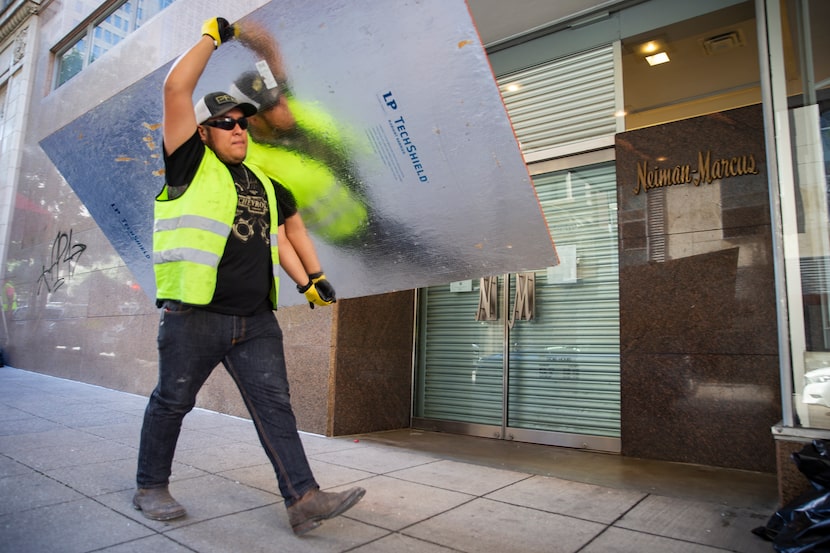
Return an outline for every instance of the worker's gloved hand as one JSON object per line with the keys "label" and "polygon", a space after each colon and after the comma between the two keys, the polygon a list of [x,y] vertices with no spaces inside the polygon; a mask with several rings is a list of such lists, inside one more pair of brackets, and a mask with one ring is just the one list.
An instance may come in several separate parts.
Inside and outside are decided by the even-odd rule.
{"label": "worker's gloved hand", "polygon": [[208,35],[213,39],[216,48],[222,44],[238,36],[238,26],[229,23],[225,18],[218,17],[205,20],[202,27],[202,35]]}
{"label": "worker's gloved hand", "polygon": [[304,286],[297,285],[298,291],[304,294],[309,303],[310,308],[313,309],[315,305],[326,306],[336,302],[336,298],[334,289],[331,284],[327,281],[324,274],[321,272],[309,275],[310,281]]}
{"label": "worker's gloved hand", "polygon": [[334,289],[330,282],[326,278],[325,274],[322,272],[310,274],[309,277],[314,284],[321,299],[326,302],[326,305],[336,302],[336,294]]}

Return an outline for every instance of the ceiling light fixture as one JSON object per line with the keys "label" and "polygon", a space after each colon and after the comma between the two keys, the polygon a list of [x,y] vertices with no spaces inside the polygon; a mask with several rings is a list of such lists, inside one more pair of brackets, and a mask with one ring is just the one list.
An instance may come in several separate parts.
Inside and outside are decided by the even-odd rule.
{"label": "ceiling light fixture", "polygon": [[656,41],[650,41],[640,46],[640,51],[645,54],[650,54],[655,52],[659,50],[661,45]]}
{"label": "ceiling light fixture", "polygon": [[650,66],[653,66],[669,62],[670,58],[666,52],[659,52],[659,53],[645,57],[646,60]]}

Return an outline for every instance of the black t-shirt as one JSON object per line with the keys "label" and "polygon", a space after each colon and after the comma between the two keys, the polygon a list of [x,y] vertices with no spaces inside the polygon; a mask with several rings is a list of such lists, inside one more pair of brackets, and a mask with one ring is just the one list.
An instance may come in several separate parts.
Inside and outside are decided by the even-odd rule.
{"label": "black t-shirt", "polygon": [[[217,285],[211,303],[202,308],[221,313],[246,316],[273,309],[269,297],[272,281],[272,264],[270,254],[270,218],[266,193],[263,185],[252,171],[242,164],[234,165],[226,164],[235,184],[238,200],[235,218],[218,269]],[[164,157],[169,197],[178,198],[187,192],[206,149],[197,132],[173,153]],[[284,216],[293,216],[297,210],[295,201],[290,192],[273,180],[279,207],[278,222],[283,225]]]}

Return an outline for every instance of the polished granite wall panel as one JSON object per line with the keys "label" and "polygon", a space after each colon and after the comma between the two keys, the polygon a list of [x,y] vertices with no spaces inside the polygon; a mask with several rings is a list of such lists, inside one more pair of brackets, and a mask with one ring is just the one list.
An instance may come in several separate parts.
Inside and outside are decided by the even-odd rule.
{"label": "polished granite wall panel", "polygon": [[327,423],[332,407],[330,401],[330,391],[332,368],[332,350],[337,346],[334,342],[333,326],[341,306],[339,302],[329,307],[310,309],[307,304],[278,309],[277,317],[283,332],[287,366],[291,392],[291,399],[298,425],[301,430],[327,436]]}
{"label": "polished granite wall panel", "polygon": [[762,116],[758,105],[619,134],[616,141],[620,236],[620,311],[622,451],[625,455],[773,472],[775,468],[775,447],[769,430],[781,417],[774,282]]}
{"label": "polished granite wall panel", "polygon": [[793,453],[798,453],[810,442],[806,439],[789,439],[778,438],[776,442],[777,468],[777,477],[779,496],[779,505],[783,506],[806,492],[815,489],[805,474],[801,472],[792,457]]}
{"label": "polished granite wall panel", "polygon": [[405,428],[410,424],[413,334],[414,330],[414,290],[339,301],[335,333],[337,345],[334,366],[333,379],[330,385],[331,403],[330,435],[342,435]]}
{"label": "polished granite wall panel", "polygon": [[635,354],[630,352],[621,358],[622,446],[622,453],[627,456],[725,467],[773,473],[776,466],[774,442],[769,429],[780,420],[780,394],[777,375],[778,361],[776,356],[697,354]]}
{"label": "polished granite wall panel", "polygon": [[704,354],[777,355],[777,340],[775,304],[771,267],[764,265],[756,268],[739,266],[739,247],[661,262],[630,266],[620,271],[621,353],[676,354]]}

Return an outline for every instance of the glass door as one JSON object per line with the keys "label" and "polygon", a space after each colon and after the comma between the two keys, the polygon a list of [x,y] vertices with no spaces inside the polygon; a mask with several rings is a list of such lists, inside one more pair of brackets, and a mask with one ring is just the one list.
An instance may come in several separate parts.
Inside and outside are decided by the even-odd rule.
{"label": "glass door", "polygon": [[528,273],[506,275],[428,288],[420,291],[419,336],[413,427],[608,451],[620,450],[618,256],[615,170],[612,158],[585,166],[563,167],[561,163],[546,162],[533,168],[536,190],[559,254],[561,264]]}

